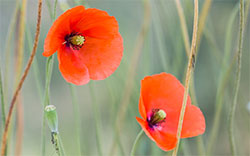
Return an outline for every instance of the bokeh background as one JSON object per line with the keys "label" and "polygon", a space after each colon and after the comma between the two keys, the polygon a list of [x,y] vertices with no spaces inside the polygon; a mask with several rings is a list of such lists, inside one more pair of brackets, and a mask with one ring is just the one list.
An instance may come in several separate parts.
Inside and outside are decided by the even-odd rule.
{"label": "bokeh background", "polygon": [[[55,59],[50,89],[50,102],[57,107],[59,121],[59,132],[67,155],[101,155],[98,151],[98,141],[103,155],[129,155],[132,146],[136,136],[141,128],[134,117],[140,116],[138,110],[138,101],[140,93],[140,80],[149,75],[165,72],[173,74],[183,83],[187,65],[187,59],[180,21],[174,0],[72,0],[68,0],[69,7],[82,5],[107,11],[110,15],[115,16],[119,24],[120,32],[124,40],[124,55],[120,65],[113,75],[102,81],[91,81],[88,85],[70,87],[59,73],[57,57]],[[235,56],[238,44],[239,18],[239,0],[210,0],[210,5],[204,5],[207,0],[199,0],[199,12],[201,13],[204,6],[208,8],[208,12],[198,48],[198,54],[195,67],[193,88],[196,94],[191,95],[193,101],[195,100],[204,114],[206,121],[206,131],[203,136],[187,139],[182,139],[179,155],[199,155],[202,150],[209,155],[231,155],[230,150],[228,130],[228,115],[233,102],[234,86],[236,71],[236,61]],[[21,155],[41,155],[43,115],[43,104],[46,64],[46,58],[42,56],[44,40],[52,22],[50,14],[53,10],[54,0],[44,0],[42,14],[41,33],[35,61],[22,89],[20,99],[20,114],[15,114],[12,120],[8,150],[8,155],[14,155],[17,145],[21,146]],[[15,86],[17,74],[17,61],[18,39],[19,35],[18,31],[21,19],[22,5],[23,0],[0,0],[0,63],[7,112]],[[250,28],[249,18],[245,25],[240,88],[239,93],[234,125],[234,130],[238,155],[250,155],[250,93],[249,89],[250,71]],[[33,44],[36,25],[37,9],[37,0],[27,0],[24,18],[24,40],[23,44],[24,54],[22,66],[18,65],[23,72]],[[137,153],[141,155],[163,155],[170,154],[159,149],[145,134],[139,144]],[[192,39],[193,15],[193,0],[181,0],[190,39]],[[50,129],[45,124],[46,138],[46,155],[56,155],[51,141]],[[24,122],[20,129],[23,129],[22,144],[16,145],[18,124],[18,119]],[[58,16],[63,13],[63,5],[66,1],[58,1],[56,15]],[[249,15],[249,1],[245,0],[245,16]],[[0,122],[1,136],[3,131],[2,119]],[[118,131],[114,130],[117,125],[122,125]],[[119,137],[115,137],[117,133]]]}

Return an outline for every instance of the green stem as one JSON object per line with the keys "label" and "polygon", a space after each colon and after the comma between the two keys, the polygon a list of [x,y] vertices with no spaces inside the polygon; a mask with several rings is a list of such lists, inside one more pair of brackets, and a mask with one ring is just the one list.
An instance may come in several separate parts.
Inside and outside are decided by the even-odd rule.
{"label": "green stem", "polygon": [[[50,84],[52,73],[54,58],[53,54],[52,56],[51,56],[47,59],[46,66],[46,74],[45,91],[43,104],[43,111],[44,109],[45,107],[50,104],[50,96],[49,98],[50,92]],[[46,121],[45,117],[44,110],[43,112],[43,116],[42,133],[42,156],[44,156],[46,151],[45,144],[46,139],[45,126],[45,119]]]}
{"label": "green stem", "polygon": [[79,104],[77,100],[76,92],[75,87],[71,84],[69,84],[71,94],[72,98],[73,110],[74,114],[75,126],[76,140],[79,152],[78,150],[78,154],[80,155],[84,155],[81,152],[81,135],[80,130],[81,124],[79,112]]}
{"label": "green stem", "polygon": [[52,143],[53,144],[54,144],[56,152],[58,155],[58,156],[62,155],[60,153],[59,145],[59,141],[58,134],[57,132],[53,132],[51,133],[52,141],[51,139]]}
{"label": "green stem", "polygon": [[139,141],[141,138],[143,133],[144,133],[143,129],[141,129],[141,130],[138,134],[136,138],[132,147],[132,149],[130,155],[131,156],[135,156],[135,153],[138,146]]}
{"label": "green stem", "polygon": [[239,38],[237,54],[237,66],[238,64],[236,71],[235,91],[234,97],[233,100],[233,104],[230,111],[229,118],[229,130],[228,128],[230,144],[231,148],[231,152],[233,156],[236,155],[235,139],[233,132],[233,128],[235,112],[237,104],[237,100],[239,89],[240,84],[241,70],[241,63],[242,51],[243,41],[244,23],[244,4],[243,0],[240,0],[240,26],[239,30],[240,34]]}
{"label": "green stem", "polygon": [[[46,68],[46,74],[45,87],[45,91],[43,105],[43,116],[42,133],[42,156],[45,156],[46,149],[45,145],[46,137],[45,126],[45,122],[46,118],[45,120],[44,108],[48,105],[49,105],[50,99],[49,100],[50,90],[50,83],[52,75],[54,59],[54,55],[53,55],[48,58],[47,57]],[[55,0],[54,5],[54,10],[53,17],[51,17],[52,21],[54,21],[56,16],[56,12],[57,0]],[[48,2],[47,5],[49,4]]]}
{"label": "green stem", "polygon": [[13,47],[12,44],[12,40],[17,20],[18,14],[20,12],[18,12],[20,8],[20,3],[19,5],[18,0],[16,0],[16,4],[13,16],[12,16],[10,24],[8,28],[8,30],[6,40],[4,52],[5,52],[5,66],[3,74],[4,72],[4,79],[3,77],[4,83],[4,88],[5,86],[4,90],[6,94],[8,93],[8,89],[9,73],[10,69],[9,69],[11,65],[10,66],[11,51],[11,47]]}
{"label": "green stem", "polygon": [[2,124],[4,129],[6,117],[5,108],[4,94],[3,89],[2,77],[1,72],[1,67],[0,70],[0,91],[1,103],[2,117]]}
{"label": "green stem", "polygon": [[101,139],[100,132],[101,127],[100,129],[101,124],[99,119],[100,119],[98,115],[99,114],[98,112],[97,105],[94,92],[94,89],[91,83],[89,83],[89,87],[92,101],[92,105],[91,106],[93,107],[94,113],[94,117],[96,129],[95,128],[96,135],[97,149],[100,156],[102,156],[101,140],[100,142]]}
{"label": "green stem", "polygon": [[61,156],[65,156],[66,154],[63,144],[60,134],[58,134],[59,147],[60,153],[61,151]]}
{"label": "green stem", "polygon": [[[38,62],[36,57],[35,55],[33,62],[32,68],[34,75],[37,88],[38,92],[39,95],[41,100],[42,100],[43,96],[42,88],[41,77],[39,70]],[[28,47],[29,51],[33,50],[32,49],[32,39],[30,29],[27,24],[26,28],[26,32]]]}
{"label": "green stem", "polygon": [[[217,89],[215,106],[216,106],[215,116],[213,120],[212,130],[211,131],[208,142],[207,149],[207,154],[210,155],[211,155],[212,149],[217,137],[218,131],[220,124],[220,118],[222,111],[224,101],[223,96],[230,77],[229,77],[232,70],[233,66],[236,61],[236,55],[234,55],[234,57],[230,64],[228,66],[227,62],[229,61],[230,52],[229,48],[226,48],[226,47],[231,45],[231,43],[230,43],[232,39],[228,39],[230,40],[226,40],[225,45],[225,51],[223,57],[222,64],[223,62],[222,67],[220,72],[219,81],[219,85]],[[231,18],[228,23],[227,33],[226,34],[226,38],[231,37],[230,32],[232,32],[232,30],[230,30],[232,27],[235,16],[236,13],[238,9],[235,7],[232,12],[230,18],[231,16]]]}

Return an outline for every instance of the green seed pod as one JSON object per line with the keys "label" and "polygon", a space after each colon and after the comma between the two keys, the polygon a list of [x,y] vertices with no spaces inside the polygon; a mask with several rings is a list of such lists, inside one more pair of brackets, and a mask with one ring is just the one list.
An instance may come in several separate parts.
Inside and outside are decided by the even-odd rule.
{"label": "green seed pod", "polygon": [[53,105],[49,105],[45,107],[45,115],[47,119],[48,125],[52,133],[53,132],[58,133],[58,118],[56,110],[56,107]]}

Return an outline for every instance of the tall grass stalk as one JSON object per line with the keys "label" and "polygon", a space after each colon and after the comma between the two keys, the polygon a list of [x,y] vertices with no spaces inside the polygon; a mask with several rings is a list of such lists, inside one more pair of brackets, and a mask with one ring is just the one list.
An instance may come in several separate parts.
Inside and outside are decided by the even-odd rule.
{"label": "tall grass stalk", "polygon": [[237,57],[237,55],[236,57],[237,52],[234,56],[229,66],[227,63],[228,61],[229,63],[231,48],[232,50],[232,37],[231,32],[232,34],[232,29],[236,15],[238,10],[238,6],[236,6],[233,10],[230,16],[230,19],[227,25],[228,25],[226,34],[225,39],[226,37],[225,44],[225,51],[223,56],[222,67],[220,73],[218,87],[217,86],[216,101],[215,103],[216,107],[215,114],[211,131],[208,142],[207,150],[207,154],[211,154],[214,143],[217,137],[219,126],[221,113],[222,111],[224,100],[223,96],[225,91],[226,86],[229,80],[229,76],[232,71],[232,69]]}
{"label": "tall grass stalk", "polygon": [[77,101],[76,87],[71,84],[69,84],[72,100],[73,109],[74,115],[75,128],[73,129],[75,129],[77,149],[78,151],[78,155],[83,155],[82,151],[81,150],[81,120],[79,112],[80,109],[78,100]]}
{"label": "tall grass stalk", "polygon": [[[18,39],[16,49],[17,53],[15,68],[16,71],[15,76],[15,88],[16,88],[22,72],[23,64],[24,51],[25,31],[25,26],[27,2],[26,0],[22,0],[22,1],[20,9],[19,23],[18,34]],[[20,155],[21,155],[22,142],[23,126],[23,108],[21,98],[21,93],[20,93],[17,98],[17,107],[16,111],[17,117],[17,121],[16,140],[15,155],[19,156]]]}
{"label": "tall grass stalk", "polygon": [[194,19],[192,40],[191,51],[190,51],[188,63],[186,76],[185,83],[185,91],[184,93],[182,106],[180,114],[178,126],[177,133],[177,145],[173,152],[172,156],[176,156],[178,151],[181,134],[182,126],[185,112],[187,101],[189,86],[192,74],[192,72],[194,69],[196,53],[197,32],[198,30],[198,0],[194,0]]}
{"label": "tall grass stalk", "polygon": [[240,82],[241,72],[242,52],[243,42],[244,22],[244,1],[242,0],[240,0],[240,11],[239,30],[239,39],[237,53],[237,65],[236,74],[235,89],[233,99],[233,104],[230,111],[229,116],[229,128],[228,128],[230,144],[231,153],[233,156],[236,155],[236,150],[235,139],[233,131],[234,126],[233,125],[234,123],[235,109],[236,111],[238,93],[239,91]]}
{"label": "tall grass stalk", "polygon": [[5,63],[4,74],[3,83],[5,88],[3,88],[5,93],[8,94],[8,90],[9,74],[10,68],[9,70],[10,64],[10,60],[11,52],[12,42],[15,28],[18,15],[19,11],[20,3],[19,5],[18,0],[16,0],[16,4],[14,12],[11,19],[10,24],[8,27],[7,35],[6,40],[4,51],[5,55]]}
{"label": "tall grass stalk", "polygon": [[[40,72],[39,73],[39,68],[37,58],[36,58],[38,56],[35,56],[35,58],[34,57],[32,68],[35,79],[36,86],[38,91],[38,94],[40,98],[40,101],[42,101],[43,97],[43,90]],[[26,36],[28,47],[28,51],[31,51],[32,49],[32,39],[30,29],[27,25],[26,28]]]}
{"label": "tall grass stalk", "polygon": [[[178,15],[180,19],[181,26],[183,37],[185,48],[187,56],[189,55],[190,51],[190,44],[189,37],[188,33],[187,26],[184,13],[183,10],[183,8],[180,2],[180,0],[175,0],[176,5],[178,13]],[[192,100],[192,103],[197,106],[198,106],[197,97],[196,99],[195,84],[193,76],[192,78],[191,76],[190,92]],[[197,144],[198,150],[200,155],[204,155],[205,153],[205,149],[202,136],[198,136],[197,139]],[[202,12],[203,14],[202,20],[199,21],[198,25],[200,25],[204,26],[205,20],[205,16],[206,18],[209,9],[205,6],[210,1],[211,3],[211,0],[206,0],[205,4],[203,6]],[[200,29],[200,34],[202,33],[203,29],[203,28],[198,27],[198,35]],[[206,14],[203,13],[204,11]],[[199,47],[198,43],[197,44]]]}
{"label": "tall grass stalk", "polygon": [[210,9],[211,8],[212,0],[205,0],[205,1],[203,5],[199,20],[198,27],[197,42],[197,54],[198,52],[198,51],[200,44],[203,32],[203,31],[205,27],[206,20]]}
{"label": "tall grass stalk", "polygon": [[54,60],[54,55],[53,55],[49,57],[46,62],[46,71],[45,86],[45,90],[43,102],[43,114],[42,131],[42,143],[41,147],[42,151],[42,156],[44,156],[46,152],[46,147],[45,149],[46,141],[46,137],[45,126],[46,122],[45,118],[44,109],[46,106],[50,104],[50,96],[49,98],[50,92],[50,83],[52,75]]}
{"label": "tall grass stalk", "polygon": [[98,109],[94,90],[93,86],[94,87],[92,83],[90,81],[89,86],[89,87],[92,103],[92,105],[91,105],[93,109],[94,113],[95,127],[96,127],[95,130],[96,135],[97,149],[99,155],[102,156],[103,154],[101,144],[101,132],[100,134],[101,127],[101,123]]}
{"label": "tall grass stalk", "polygon": [[178,15],[180,19],[180,21],[182,32],[184,42],[186,55],[188,56],[190,52],[190,42],[188,32],[187,26],[184,13],[182,6],[180,2],[180,0],[175,0],[176,6],[178,13]]}
{"label": "tall grass stalk", "polygon": [[146,36],[148,31],[149,31],[150,22],[151,18],[150,13],[150,5],[149,0],[144,0],[142,1],[144,4],[144,15],[143,24],[140,32],[137,38],[136,42],[132,59],[128,70],[128,74],[126,82],[123,96],[121,102],[120,107],[117,114],[118,114],[117,121],[116,119],[115,126],[115,134],[113,142],[112,141],[111,151],[114,151],[116,147],[115,139],[118,137],[123,125],[125,115],[127,111],[128,105],[131,97],[132,91],[134,84],[134,78],[135,78],[138,61],[141,53],[145,37]]}
{"label": "tall grass stalk", "polygon": [[4,87],[3,86],[2,77],[1,64],[0,67],[0,91],[1,105],[1,110],[2,114],[1,112],[2,123],[2,127],[4,127],[6,118],[5,107],[5,102],[3,89]]}
{"label": "tall grass stalk", "polygon": [[[46,123],[45,119],[45,115],[44,108],[48,105],[50,104],[50,85],[53,69],[54,59],[54,55],[53,55],[48,58],[47,57],[46,65],[46,69],[45,86],[45,90],[43,102],[43,114],[42,131],[42,145],[41,143],[42,156],[44,156],[46,152],[46,140],[45,123]],[[55,0],[54,3],[53,13],[51,18],[53,22],[54,21],[56,17],[56,14],[57,0]],[[48,6],[50,3],[47,2],[48,8],[52,8]]]}
{"label": "tall grass stalk", "polygon": [[153,1],[152,4],[152,15],[154,15],[154,18],[152,18],[152,28],[155,33],[156,40],[156,44],[157,44],[159,48],[159,52],[161,61],[160,61],[162,65],[164,71],[167,71],[169,66],[169,60],[167,56],[166,58],[166,54],[168,54],[168,49],[165,44],[164,35],[162,32],[163,32],[162,24],[160,22],[160,13],[159,9],[157,9],[156,5]]}
{"label": "tall grass stalk", "polygon": [[16,90],[12,99],[10,107],[6,121],[5,126],[4,132],[2,140],[1,151],[1,155],[4,155],[5,152],[7,139],[8,135],[9,125],[12,115],[13,110],[18,96],[24,82],[27,76],[33,60],[34,56],[35,56],[38,43],[38,41],[40,33],[41,14],[42,8],[42,0],[39,0],[38,5],[39,3],[38,8],[37,24],[36,31],[34,45],[32,51],[32,52],[28,61],[28,63],[22,76],[20,82],[19,80],[18,86]]}

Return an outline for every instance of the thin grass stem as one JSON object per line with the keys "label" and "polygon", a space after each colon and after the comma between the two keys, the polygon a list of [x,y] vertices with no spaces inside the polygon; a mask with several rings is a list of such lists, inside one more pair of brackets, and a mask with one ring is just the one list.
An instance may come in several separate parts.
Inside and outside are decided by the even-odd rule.
{"label": "thin grass stem", "polygon": [[8,88],[9,74],[10,61],[11,51],[11,47],[14,47],[10,45],[12,45],[12,39],[14,32],[15,28],[18,15],[18,13],[20,5],[18,2],[18,0],[16,0],[16,4],[13,16],[12,16],[10,24],[8,28],[7,37],[5,47],[5,51],[4,49],[5,55],[5,64],[4,73],[4,77],[3,79],[4,83],[3,83],[5,88],[4,89],[4,90],[7,96],[8,93],[8,90],[9,86]]}
{"label": "thin grass stem", "polygon": [[206,20],[211,7],[212,1],[213,0],[206,0],[203,5],[199,20],[198,27],[197,42],[197,53],[200,51],[198,51],[200,44],[201,40],[203,32],[203,31],[205,27]]}
{"label": "thin grass stem", "polygon": [[78,155],[83,155],[81,151],[81,124],[79,110],[80,110],[78,99],[77,101],[76,88],[71,84],[69,84],[72,100],[73,110],[74,114],[75,128],[76,140],[78,152]]}
{"label": "thin grass stem", "polygon": [[144,132],[143,129],[141,129],[136,138],[133,144],[132,149],[130,155],[130,156],[134,156],[137,154],[135,154],[138,147],[139,141],[143,135]]}
{"label": "thin grass stem", "polygon": [[211,133],[208,142],[207,150],[207,154],[211,154],[214,143],[217,137],[218,130],[220,125],[220,118],[223,106],[223,100],[224,102],[223,96],[227,84],[229,80],[229,76],[232,71],[233,66],[236,61],[237,55],[237,53],[236,52],[229,66],[227,63],[230,58],[229,59],[230,49],[226,47],[228,46],[231,47],[231,41],[233,40],[228,37],[230,37],[232,38],[232,35],[230,35],[233,23],[235,19],[237,11],[238,11],[238,6],[236,6],[233,10],[230,17],[231,17],[228,23],[228,26],[226,34],[226,38],[228,38],[230,39],[226,39],[225,44],[225,50],[222,63],[223,62],[221,71],[219,79],[219,85],[217,89],[216,100],[216,104],[215,102],[216,108],[215,116],[214,118]]}
{"label": "thin grass stem", "polygon": [[96,127],[95,131],[96,135],[97,149],[99,155],[102,156],[103,154],[101,144],[101,135],[100,131],[101,129],[101,124],[100,117],[98,115],[99,113],[97,105],[96,98],[94,93],[94,89],[91,83],[89,83],[89,87],[92,101],[92,105],[91,105],[93,108],[94,113],[95,127]]}
{"label": "thin grass stem", "polygon": [[[34,75],[37,88],[39,97],[40,97],[40,101],[42,101],[43,97],[43,89],[41,81],[41,76],[39,70],[38,62],[36,57],[35,55],[35,59],[34,57],[32,68]],[[32,39],[30,30],[28,26],[26,26],[26,33],[28,48],[30,52],[32,49]]]}
{"label": "thin grass stem", "polygon": [[[190,44],[188,32],[187,26],[184,13],[182,6],[180,2],[180,0],[175,0],[176,5],[178,13],[180,20],[183,37],[186,53],[187,57],[189,55],[190,51]],[[192,76],[191,81],[190,88],[190,92],[192,100],[192,103],[197,106],[198,106],[197,98],[196,98],[194,78]],[[205,153],[205,149],[202,136],[198,136],[197,140],[197,144],[198,150],[200,155],[204,155]],[[202,24],[202,22],[205,23],[204,18],[206,16],[207,16],[208,9],[207,7],[203,7],[202,11],[204,17],[202,21],[201,22],[200,20],[198,25],[202,25],[204,26],[204,24]],[[212,0],[206,0],[205,4],[203,5],[207,5],[208,2]],[[204,12],[206,12],[206,14],[203,13]],[[198,31],[199,33],[199,28]],[[203,28],[201,31],[202,32]]]}
{"label": "thin grass stem", "polygon": [[4,127],[6,118],[5,107],[5,102],[3,88],[2,76],[1,71],[2,73],[1,69],[1,65],[0,67],[0,91],[1,105],[1,109],[2,115],[1,113],[2,119],[2,127]]}
{"label": "thin grass stem", "polygon": [[[46,66],[46,70],[45,87],[45,92],[43,102],[43,114],[42,131],[42,145],[41,143],[42,156],[45,156],[46,150],[46,137],[45,126],[46,124],[45,119],[45,115],[44,108],[48,105],[50,104],[50,96],[49,98],[50,92],[50,85],[53,69],[54,59],[54,55],[53,55],[48,58],[47,57]],[[54,3],[53,13],[51,17],[52,21],[54,21],[56,17],[56,14],[57,0],[55,0]],[[51,3],[47,3],[47,5],[49,4]],[[50,7],[48,6],[48,8],[52,8]]]}
{"label": "thin grass stem", "polygon": [[[19,23],[18,34],[18,39],[16,48],[17,54],[17,56],[15,68],[16,72],[15,75],[15,86],[16,88],[22,72],[23,64],[24,50],[25,32],[25,24],[26,14],[27,2],[26,0],[22,0],[21,6],[20,9]],[[16,122],[17,120],[16,140],[15,155],[19,156],[20,155],[21,155],[22,142],[23,126],[23,108],[21,98],[21,93],[20,93],[17,98],[17,107],[16,111],[17,117]]]}
{"label": "thin grass stem", "polygon": [[186,55],[188,56],[190,52],[190,42],[188,32],[187,26],[184,13],[182,6],[180,2],[180,0],[175,0],[176,6],[178,13],[180,21],[182,32],[184,42]]}
{"label": "thin grass stem", "polygon": [[37,23],[36,32],[33,49],[32,48],[32,52],[28,61],[28,63],[22,76],[17,88],[11,101],[10,107],[7,118],[5,124],[5,128],[2,140],[1,151],[1,155],[4,155],[6,147],[7,139],[8,135],[9,125],[12,115],[13,110],[18,96],[24,82],[29,72],[34,56],[35,56],[38,43],[40,32],[41,17],[42,5],[42,0],[39,0],[38,3],[38,10]]}
{"label": "thin grass stem", "polygon": [[236,148],[235,137],[233,131],[234,125],[233,127],[234,122],[235,112],[237,104],[237,100],[240,84],[241,71],[242,53],[243,41],[244,23],[244,1],[242,0],[240,0],[240,11],[239,35],[239,39],[237,53],[237,65],[236,74],[235,89],[233,99],[233,104],[230,111],[229,116],[229,128],[228,128],[230,144],[231,154],[234,156],[236,155]]}
{"label": "thin grass stem", "polygon": [[185,89],[184,93],[182,106],[180,114],[178,126],[177,133],[177,144],[175,149],[174,150],[172,155],[175,156],[177,155],[178,151],[181,134],[182,126],[185,112],[187,101],[189,86],[192,74],[193,69],[194,69],[196,53],[197,32],[198,30],[198,0],[194,0],[194,19],[192,41],[191,50],[189,56],[188,64],[187,69],[185,83]]}

